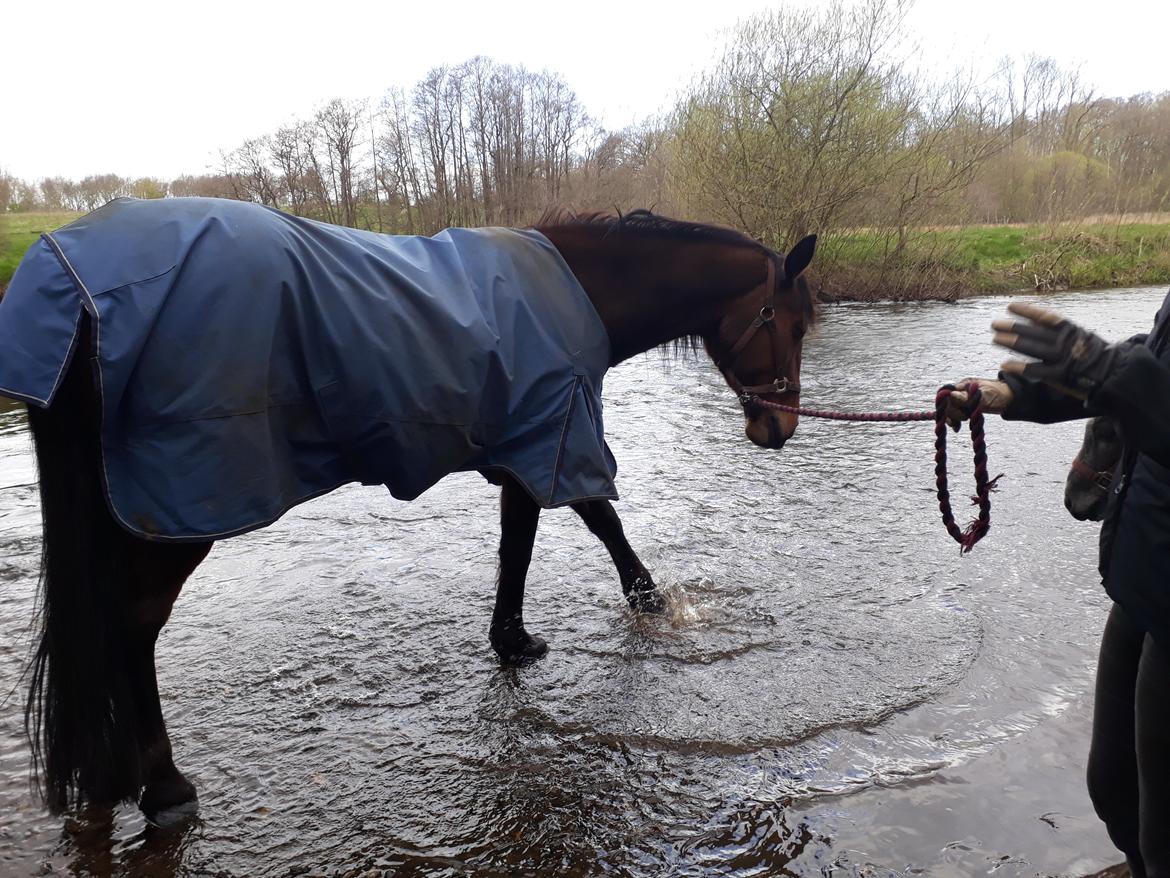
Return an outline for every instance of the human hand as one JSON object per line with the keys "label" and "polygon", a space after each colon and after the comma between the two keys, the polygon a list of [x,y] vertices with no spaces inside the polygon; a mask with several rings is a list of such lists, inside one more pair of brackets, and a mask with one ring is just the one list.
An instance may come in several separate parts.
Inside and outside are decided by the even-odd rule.
{"label": "human hand", "polygon": [[1031,304],[1013,303],[1008,306],[1008,311],[1027,319],[1023,321],[1003,319],[993,321],[994,343],[1036,359],[1032,361],[1009,360],[1001,365],[1003,371],[1043,381],[1070,395],[1083,399],[1103,382],[1113,367],[1117,352],[1115,347],[1093,333],[1078,326],[1055,313]]}
{"label": "human hand", "polygon": [[985,413],[1002,414],[1013,400],[1012,390],[1006,383],[992,379],[968,378],[955,383],[955,389],[948,395],[945,416],[948,423],[954,430],[958,430],[962,421],[967,420],[973,412],[970,402],[971,388],[977,385],[981,393],[980,401],[982,409]]}

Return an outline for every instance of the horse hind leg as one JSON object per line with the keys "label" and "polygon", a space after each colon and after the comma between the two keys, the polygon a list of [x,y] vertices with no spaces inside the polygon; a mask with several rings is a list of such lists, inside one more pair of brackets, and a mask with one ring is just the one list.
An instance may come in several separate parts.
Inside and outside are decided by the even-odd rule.
{"label": "horse hind leg", "polygon": [[619,516],[609,500],[594,500],[571,504],[593,534],[601,540],[610,554],[619,575],[623,593],[634,610],[644,612],[661,612],[665,606],[665,602],[651,575],[627,540]]}
{"label": "horse hind leg", "polygon": [[127,608],[125,651],[125,669],[135,703],[140,776],[143,786],[138,806],[152,822],[162,825],[174,824],[197,809],[196,787],[175,767],[171,745],[163,717],[156,678],[155,649],[158,636],[169,617],[174,603],[185,581],[210,550],[212,543],[174,544],[153,543],[127,536],[134,543],[129,554],[131,583]]}
{"label": "horse hind leg", "polygon": [[88,317],[83,316],[78,333],[80,342],[50,408],[30,407],[28,415],[37,458],[43,525],[42,556],[37,625],[40,637],[26,676],[29,684],[24,719],[33,759],[33,773],[48,808],[57,814],[78,806],[104,807],[139,799],[145,784],[148,788],[147,805],[174,799],[178,787],[161,718],[154,675],[153,644],[182,582],[210,546],[156,546],[131,535],[114,520],[106,500],[101,472],[100,407],[91,370]]}

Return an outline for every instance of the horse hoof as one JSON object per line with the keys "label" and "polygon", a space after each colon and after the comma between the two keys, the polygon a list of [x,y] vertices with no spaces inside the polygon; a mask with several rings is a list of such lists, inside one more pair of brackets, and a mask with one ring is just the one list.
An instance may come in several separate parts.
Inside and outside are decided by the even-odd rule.
{"label": "horse hoof", "polygon": [[667,606],[667,601],[664,595],[655,588],[630,592],[627,597],[629,605],[634,612],[660,615],[666,612]]}
{"label": "horse hoof", "polygon": [[198,813],[198,801],[197,796],[185,801],[159,808],[141,808],[147,822],[154,826],[161,828],[172,828],[188,821]]}
{"label": "horse hoof", "polygon": [[189,819],[198,812],[198,798],[194,785],[179,775],[177,779],[146,788],[139,802],[139,807],[148,822],[159,827],[173,827]]}
{"label": "horse hoof", "polygon": [[543,638],[529,634],[525,629],[521,629],[517,632],[501,633],[497,631],[491,632],[491,643],[502,663],[512,665],[525,664],[543,657],[548,651],[548,644]]}

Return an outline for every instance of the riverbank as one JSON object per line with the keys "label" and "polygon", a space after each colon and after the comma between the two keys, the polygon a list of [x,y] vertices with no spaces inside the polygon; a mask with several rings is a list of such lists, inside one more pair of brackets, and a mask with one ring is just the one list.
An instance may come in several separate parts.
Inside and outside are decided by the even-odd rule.
{"label": "riverbank", "polygon": [[[950,227],[912,230],[899,242],[897,234],[868,230],[825,236],[811,275],[824,301],[902,301],[953,300],[969,296],[1022,291],[1052,291],[1170,284],[1170,217],[1154,216],[1131,222],[1123,218],[1094,218],[1082,223]],[[54,229],[82,215],[74,211],[0,215],[0,293],[5,288],[24,253],[42,232]]]}
{"label": "riverbank", "polygon": [[916,230],[907,234],[900,248],[895,234],[867,231],[845,234],[827,241],[818,260],[816,277],[824,301],[953,300],[970,296],[1023,291],[1041,292],[1147,286],[1170,283],[1170,221],[1125,222],[1120,218],[1109,222],[984,226]]}

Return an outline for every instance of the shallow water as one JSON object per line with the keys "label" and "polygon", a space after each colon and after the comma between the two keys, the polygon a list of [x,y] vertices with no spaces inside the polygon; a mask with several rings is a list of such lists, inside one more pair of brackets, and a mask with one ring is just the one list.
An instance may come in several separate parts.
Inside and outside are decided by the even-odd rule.
{"label": "shallow water", "polygon": [[[640,619],[627,612],[605,551],[568,509],[543,515],[528,590],[526,619],[553,647],[546,659],[520,670],[501,669],[487,646],[497,532],[495,491],[474,474],[453,476],[411,505],[392,500],[384,490],[351,486],[299,507],[271,528],[220,543],[188,584],[160,641],[158,674],[178,762],[200,789],[201,815],[183,830],[151,831],[134,809],[65,820],[44,817],[29,795],[18,695],[0,705],[0,875],[527,875],[1072,875],[1118,861],[1082,790],[1092,668],[1107,605],[1095,574],[1095,526],[1073,521],[1061,506],[1063,480],[1082,427],[988,423],[991,470],[1004,473],[988,537],[964,559],[942,529],[934,504],[932,432],[928,424],[845,424],[805,420],[782,453],[757,450],[744,438],[735,401],[707,360],[666,363],[656,353],[624,364],[606,379],[606,423],[619,466],[620,513],[631,541],[670,596],[669,613]],[[852,409],[925,408],[944,380],[992,373],[1000,360],[985,329],[1005,300],[977,299],[955,304],[835,306],[806,346],[805,404]],[[32,460],[20,412],[0,411],[0,692],[14,688],[28,645],[40,527]],[[1164,293],[1140,290],[1051,296],[1044,301],[1113,338],[1146,329]],[[951,441],[955,495],[966,494],[971,467],[964,435]]]}

